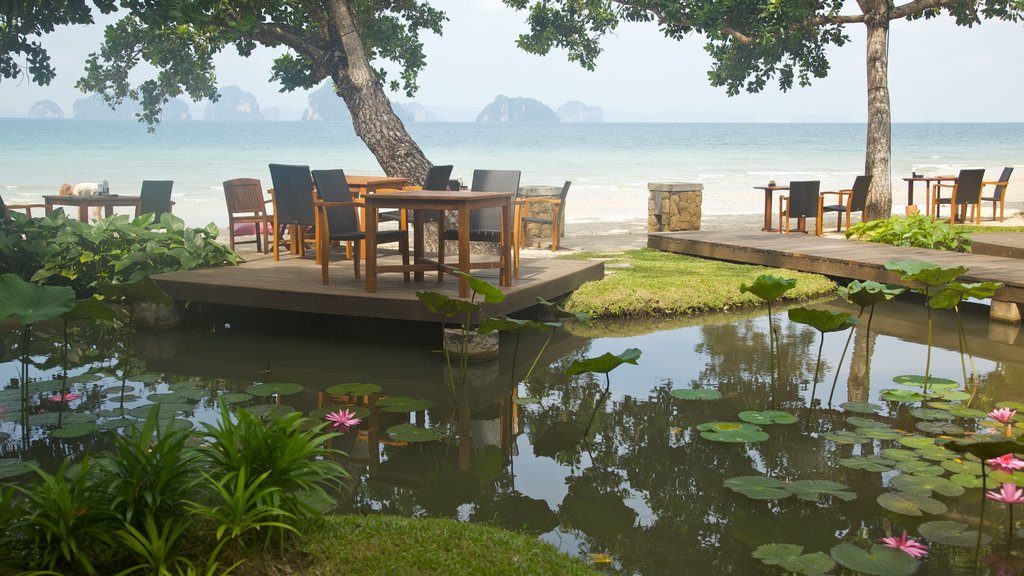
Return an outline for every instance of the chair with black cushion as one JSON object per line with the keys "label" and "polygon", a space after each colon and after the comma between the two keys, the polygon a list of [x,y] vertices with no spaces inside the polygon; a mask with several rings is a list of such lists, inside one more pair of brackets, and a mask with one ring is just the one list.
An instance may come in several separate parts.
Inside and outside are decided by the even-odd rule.
{"label": "chair with black cushion", "polygon": [[269,164],[273,187],[270,191],[273,207],[273,231],[274,235],[273,252],[275,261],[279,260],[279,245],[282,241],[282,226],[290,227],[290,244],[291,252],[300,256],[304,255],[304,238],[306,229],[315,224],[313,201],[313,182],[308,165]]}
{"label": "chair with black cushion", "polygon": [[[484,208],[470,211],[470,241],[500,243],[502,236],[502,225],[501,208]],[[473,171],[471,191],[502,192],[518,193],[521,172],[517,170],[478,170]],[[438,264],[439,262],[438,280],[442,279],[445,254],[445,240],[458,240],[458,230],[449,228],[442,211],[439,218]],[[504,262],[499,261],[494,267],[505,266]]]}
{"label": "chair with black cushion", "polygon": [[33,204],[11,205],[5,204],[2,197],[0,197],[0,218],[7,218],[8,214],[10,210],[25,210],[27,217],[32,217],[32,209],[35,208],[45,209],[45,204]]}
{"label": "chair with black cushion", "polygon": [[939,187],[933,187],[932,204],[936,218],[940,218],[940,211],[942,204],[951,206],[950,224],[954,223],[957,219],[966,220],[967,208],[969,206],[976,222],[980,224],[980,204],[982,184],[984,177],[984,169],[961,169],[958,175],[949,198],[939,198]]}
{"label": "chair with black cushion", "polygon": [[[452,165],[431,166],[422,186],[406,186],[401,190],[419,190],[442,191],[447,189],[450,176],[453,169]],[[379,222],[388,221],[399,222],[400,229],[407,229],[407,220],[405,210],[387,210],[385,211],[379,211],[378,218]],[[432,211],[424,217],[424,221],[431,221],[436,220],[437,215],[436,211]],[[390,190],[377,190],[378,193],[386,193]]]}
{"label": "chair with black cushion", "polygon": [[[311,175],[316,184],[316,197],[313,202],[317,217],[316,240],[317,260],[321,265],[323,285],[329,284],[329,252],[331,242],[340,241],[351,242],[353,246],[354,274],[356,279],[360,278],[361,245],[366,238],[365,231],[361,229],[357,208],[363,205],[363,202],[354,200],[342,169],[333,170],[314,170]],[[409,244],[407,231],[401,230],[378,231],[376,238],[377,245],[398,242],[404,266],[409,266]],[[411,279],[407,269],[404,274],[406,282]],[[367,246],[367,250],[376,250],[378,246]]]}
{"label": "chair with black cushion", "polygon": [[[272,201],[264,198],[262,185],[259,179],[247,178],[238,178],[222,182],[228,213],[228,223],[229,245],[233,251],[236,244],[256,243],[256,250],[265,254],[270,251],[269,240],[269,233],[272,227],[272,216],[267,213],[266,204]],[[236,236],[247,236],[251,225],[253,234],[255,240],[236,241]]]}
{"label": "chair with black cushion", "polygon": [[780,197],[779,225],[780,233],[790,233],[790,220],[794,218],[799,220],[798,231],[806,232],[806,218],[816,218],[820,186],[820,181],[791,181],[789,187],[789,195]]}
{"label": "chair with black cushion", "polygon": [[[816,234],[821,237],[823,226],[823,214],[830,212],[837,212],[837,233],[842,229],[843,216],[845,212],[845,225],[848,230],[851,224],[851,213],[860,211],[862,221],[872,175],[857,176],[851,189],[844,189],[837,191],[824,191],[819,194],[816,228]],[[825,198],[830,195],[837,195],[837,204],[825,204]]]}
{"label": "chair with black cushion", "polygon": [[982,196],[980,200],[986,202],[993,202],[993,222],[996,218],[996,210],[998,206],[999,221],[1004,221],[1004,209],[1006,190],[1013,171],[1013,167],[1004,167],[998,181],[983,181],[982,184],[984,193],[984,186],[991,185],[995,187],[992,196]]}
{"label": "chair with black cushion", "polygon": [[151,213],[154,215],[154,221],[159,222],[161,215],[165,212],[171,212],[172,207],[171,196],[173,181],[161,181],[143,180],[140,195],[140,205],[136,215]]}

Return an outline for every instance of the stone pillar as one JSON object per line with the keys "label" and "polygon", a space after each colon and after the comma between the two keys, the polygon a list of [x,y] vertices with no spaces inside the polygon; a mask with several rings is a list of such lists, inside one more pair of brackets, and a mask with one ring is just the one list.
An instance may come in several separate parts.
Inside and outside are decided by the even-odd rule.
{"label": "stone pillar", "polygon": [[663,232],[693,230],[700,230],[703,185],[699,183],[691,183],[672,182],[668,183],[648,183],[649,195],[648,232]]}

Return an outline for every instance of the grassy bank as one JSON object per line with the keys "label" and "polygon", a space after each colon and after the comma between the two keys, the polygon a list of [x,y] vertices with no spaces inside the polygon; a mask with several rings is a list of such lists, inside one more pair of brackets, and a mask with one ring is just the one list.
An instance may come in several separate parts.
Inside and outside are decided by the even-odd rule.
{"label": "grassy bank", "polygon": [[835,290],[835,284],[824,276],[774,268],[736,264],[698,258],[647,249],[638,249],[624,252],[606,253],[582,252],[563,257],[569,259],[601,259],[605,261],[606,277],[600,281],[587,283],[573,293],[566,304],[567,309],[586,312],[596,317],[646,317],[732,310],[760,306],[763,302],[751,295],[741,293],[739,288],[742,283],[750,283],[762,273],[797,279],[797,287],[786,294],[786,300],[801,300],[828,294]]}
{"label": "grassy bank", "polygon": [[298,547],[290,556],[303,561],[301,566],[283,566],[280,558],[250,558],[239,569],[240,576],[289,574],[294,576],[334,574],[385,575],[435,575],[468,574],[487,576],[549,574],[591,576],[599,574],[579,560],[559,552],[555,547],[532,536],[476,524],[461,523],[454,520],[423,518],[411,519],[392,516],[370,516],[346,515],[325,517],[322,525],[304,535]]}

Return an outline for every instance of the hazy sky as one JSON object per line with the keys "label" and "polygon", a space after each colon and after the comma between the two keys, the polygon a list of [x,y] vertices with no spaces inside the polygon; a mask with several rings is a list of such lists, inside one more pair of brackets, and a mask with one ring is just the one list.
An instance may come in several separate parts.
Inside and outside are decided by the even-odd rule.
{"label": "hazy sky", "polygon": [[[449,13],[443,36],[425,36],[428,67],[421,73],[416,101],[428,106],[482,108],[497,95],[535,97],[554,109],[570,99],[601,107],[609,114],[614,111],[702,113],[709,120],[742,117],[764,122],[810,120],[863,122],[866,116],[864,26],[848,27],[851,43],[831,50],[831,74],[808,88],[796,88],[784,94],[771,87],[761,94],[727,97],[723,89],[709,86],[706,73],[710,65],[699,36],[681,42],[665,39],[654,25],[622,24],[614,36],[607,38],[595,72],[587,72],[558,52],[540,58],[515,48],[515,37],[526,30],[525,15],[505,7],[499,0],[437,0],[431,4]],[[1024,78],[1013,65],[1024,52],[1024,25],[987,20],[972,29],[955,27],[951,18],[944,16],[931,21],[893,22],[890,37],[890,83],[893,121],[900,122],[933,121],[1024,121],[1024,111],[1018,102],[1024,87]],[[83,96],[72,87],[82,71],[85,56],[100,44],[102,26],[62,28],[44,40],[58,71],[58,78],[47,88],[5,79],[0,82],[0,109],[24,112],[39,99],[54,99],[70,117],[72,101]],[[273,51],[261,50],[247,60],[230,51],[218,57],[217,72],[220,85],[238,85],[255,95],[262,106],[300,109],[306,106],[306,92],[283,94],[268,80]],[[405,95],[393,95],[393,100],[406,101]]]}

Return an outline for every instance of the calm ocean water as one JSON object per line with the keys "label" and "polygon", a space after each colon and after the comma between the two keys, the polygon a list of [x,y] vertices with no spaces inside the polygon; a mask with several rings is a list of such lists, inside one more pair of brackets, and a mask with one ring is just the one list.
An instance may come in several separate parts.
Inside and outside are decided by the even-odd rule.
{"label": "calm ocean water", "polygon": [[[764,196],[751,187],[775,180],[820,179],[824,190],[849,187],[863,169],[865,126],[858,124],[521,124],[423,123],[407,127],[433,163],[455,165],[453,176],[469,182],[474,168],[521,169],[523,185],[559,185],[565,180],[574,180],[566,215],[570,220],[645,218],[648,182],[702,182],[705,214],[760,213]],[[160,125],[154,135],[135,122],[19,119],[0,120],[0,190],[7,203],[39,201],[41,194],[56,194],[62,183],[109,181],[113,193],[137,194],[143,179],[173,179],[175,212],[191,225],[227,224],[220,182],[230,178],[257,177],[270,187],[268,163],[301,163],[316,168],[342,168],[352,174],[384,174],[349,124],[316,122],[264,122],[244,123],[176,122]],[[962,167],[985,167],[993,179],[1003,166],[1017,166],[1016,180],[1024,182],[1024,124],[898,124],[893,127],[894,206],[905,202],[905,184],[899,179],[915,170],[928,174],[951,173]]]}

